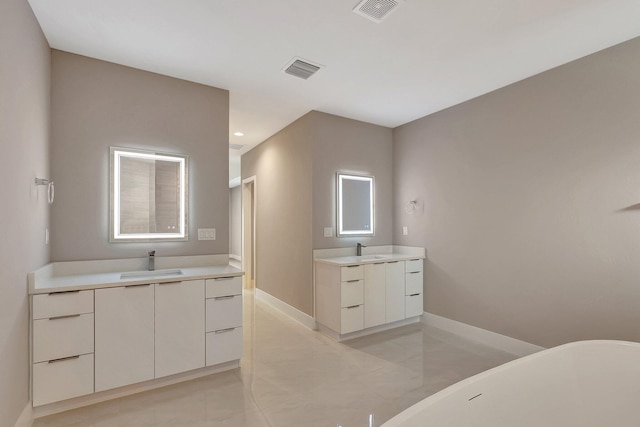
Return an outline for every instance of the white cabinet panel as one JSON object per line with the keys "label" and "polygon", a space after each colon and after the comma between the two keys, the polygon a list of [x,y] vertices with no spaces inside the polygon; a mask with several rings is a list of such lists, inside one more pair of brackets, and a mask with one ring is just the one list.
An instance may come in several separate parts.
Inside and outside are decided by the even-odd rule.
{"label": "white cabinet panel", "polygon": [[364,288],[363,280],[353,280],[351,281],[341,282],[341,308],[355,305],[359,305],[363,304],[363,286]]}
{"label": "white cabinet panel", "polygon": [[387,323],[405,319],[405,288],[404,284],[405,276],[405,268],[404,261],[386,262],[386,295],[385,307],[386,313],[385,315]]}
{"label": "white cabinet panel", "polygon": [[423,308],[423,296],[420,292],[420,294],[415,294],[406,296],[405,308],[406,312],[406,318],[423,315]]}
{"label": "white cabinet panel", "polygon": [[242,295],[233,295],[231,296],[211,298],[206,300],[206,332],[211,332],[223,329],[233,328],[242,326]]}
{"label": "white cabinet panel", "polygon": [[211,332],[206,334],[206,365],[209,366],[240,359],[242,357],[243,335],[243,327],[237,327],[232,329],[221,330],[216,332]]}
{"label": "white cabinet panel", "polygon": [[341,281],[359,280],[364,278],[364,270],[363,265],[354,265],[352,266],[345,266],[341,267]]}
{"label": "white cabinet panel", "polygon": [[35,363],[90,353],[94,353],[94,315],[90,312],[89,314],[77,315],[47,319],[41,319],[33,321],[33,362]]}
{"label": "white cabinet panel", "polygon": [[33,365],[33,407],[58,401],[93,393],[94,389],[93,385],[94,373],[93,354],[89,354],[47,362],[38,363]]}
{"label": "white cabinet panel", "polygon": [[152,285],[135,286],[101,289],[95,290],[95,386],[96,392],[153,379],[154,375],[154,289]]}
{"label": "white cabinet panel", "polygon": [[364,328],[364,318],[363,305],[358,305],[360,306],[349,307],[341,309],[341,329],[340,333],[345,334],[353,332],[360,330]]}
{"label": "white cabinet panel", "polygon": [[156,378],[203,367],[205,366],[205,284],[203,279],[190,281],[155,284],[155,374]]}
{"label": "white cabinet panel", "polygon": [[406,273],[405,292],[406,295],[410,295],[416,293],[423,293],[423,272],[414,272],[412,273]]}
{"label": "white cabinet panel", "polygon": [[242,295],[242,276],[235,276],[233,277],[223,277],[206,280],[206,298],[209,298],[232,295]]}
{"label": "white cabinet panel", "polygon": [[374,264],[366,264],[364,267],[364,327],[366,328],[384,324],[386,320],[385,311],[386,289],[385,291],[386,277],[386,270],[385,263],[376,263]]}
{"label": "white cabinet panel", "polygon": [[416,259],[412,260],[409,260],[405,261],[405,272],[409,273],[412,272],[422,272],[423,270],[423,260],[421,259]]}
{"label": "white cabinet panel", "polygon": [[87,290],[85,291],[61,292],[56,293],[33,295],[33,319],[39,319],[63,316],[94,312],[93,308],[94,290]]}

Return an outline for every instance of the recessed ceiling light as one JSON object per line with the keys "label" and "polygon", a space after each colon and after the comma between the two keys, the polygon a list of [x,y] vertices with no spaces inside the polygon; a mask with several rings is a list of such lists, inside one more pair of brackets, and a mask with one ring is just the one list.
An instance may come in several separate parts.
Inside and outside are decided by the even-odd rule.
{"label": "recessed ceiling light", "polygon": [[237,131],[239,132],[235,132],[234,135],[240,137],[245,135],[243,134],[245,133],[241,132]]}

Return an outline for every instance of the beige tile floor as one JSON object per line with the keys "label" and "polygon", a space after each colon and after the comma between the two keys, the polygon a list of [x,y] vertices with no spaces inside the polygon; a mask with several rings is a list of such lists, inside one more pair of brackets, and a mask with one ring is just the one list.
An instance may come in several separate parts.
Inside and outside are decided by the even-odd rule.
{"label": "beige tile floor", "polygon": [[378,426],[411,405],[457,381],[513,359],[513,356],[421,324],[415,324],[341,343],[309,330],[253,298],[247,291],[245,301],[245,350],[241,368],[183,383],[39,419],[33,423],[33,427],[176,427],[180,426],[285,427],[293,426],[324,427]]}

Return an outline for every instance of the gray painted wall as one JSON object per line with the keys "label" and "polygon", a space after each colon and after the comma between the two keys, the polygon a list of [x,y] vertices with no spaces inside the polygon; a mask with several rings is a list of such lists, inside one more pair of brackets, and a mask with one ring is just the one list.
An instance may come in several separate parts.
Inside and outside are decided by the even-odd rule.
{"label": "gray painted wall", "polygon": [[[309,113],[252,150],[242,156],[242,179],[257,176],[257,287],[309,315],[313,315],[313,288],[312,249],[353,246],[359,241],[368,245],[391,244],[392,208],[392,130],[387,128],[314,111]],[[336,227],[335,206],[335,174],[339,171],[376,176],[376,236],[367,238],[323,238],[323,228],[327,226]]]}
{"label": "gray painted wall", "polygon": [[241,257],[242,255],[242,187],[240,186],[229,189],[229,196],[230,200],[229,209],[230,220],[229,223],[230,243],[229,254]]}
{"label": "gray painted wall", "polygon": [[29,375],[27,273],[47,263],[49,259],[49,248],[45,244],[45,229],[48,225],[49,209],[46,199],[46,188],[34,186],[34,177],[49,178],[49,132],[50,50],[27,2],[22,0],[3,0],[0,4],[0,144],[2,152],[0,159],[0,201],[0,222],[3,226],[0,242],[0,362],[0,426],[13,426],[29,399],[28,393]]}
{"label": "gray painted wall", "polygon": [[[55,50],[52,55],[52,135],[51,168],[56,184],[56,203],[52,206],[51,221],[52,261],[123,258],[144,256],[149,249],[156,249],[159,256],[175,255],[226,254],[229,249],[228,138],[228,91],[218,89]],[[109,149],[111,145],[189,154],[189,242],[108,243],[109,178]],[[197,228],[217,228],[216,241],[197,241]]]}
{"label": "gray painted wall", "polygon": [[[640,261],[640,38],[574,62],[449,109],[394,129],[394,244],[426,246],[428,255],[425,278],[425,310],[439,315],[547,347],[574,340],[606,338],[640,341]],[[424,210],[409,216],[401,209],[408,200],[415,198],[424,203]],[[409,236],[401,236],[401,226],[409,226]]]}
{"label": "gray painted wall", "polygon": [[[319,112],[312,112],[313,128],[313,249],[320,249],[355,246],[358,241],[366,245],[389,245],[392,241],[392,172],[393,162],[392,129]],[[336,237],[337,222],[336,217],[336,172],[352,173],[358,175],[373,176],[375,180],[374,191],[375,211],[374,209],[375,237]],[[333,227],[333,237],[327,238],[323,237],[324,227]]]}
{"label": "gray painted wall", "polygon": [[241,163],[242,179],[256,176],[256,287],[310,315],[313,311],[312,272],[312,239],[311,235],[312,213],[312,156],[311,133],[312,116],[307,114],[242,156]]}

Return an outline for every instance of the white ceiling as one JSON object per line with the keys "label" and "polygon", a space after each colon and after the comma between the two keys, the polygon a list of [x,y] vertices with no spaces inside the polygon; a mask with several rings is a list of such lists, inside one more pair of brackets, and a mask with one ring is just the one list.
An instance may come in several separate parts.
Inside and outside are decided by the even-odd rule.
{"label": "white ceiling", "polygon": [[[379,25],[352,12],[358,0],[29,0],[50,45],[53,48],[230,90],[230,142],[247,145],[241,152],[231,150],[230,179],[240,174],[238,156],[312,109],[390,127],[394,127],[640,35],[640,0],[406,0]],[[282,73],[282,68],[295,56],[325,66],[307,81]],[[244,131],[244,137],[233,136],[234,131]]]}

